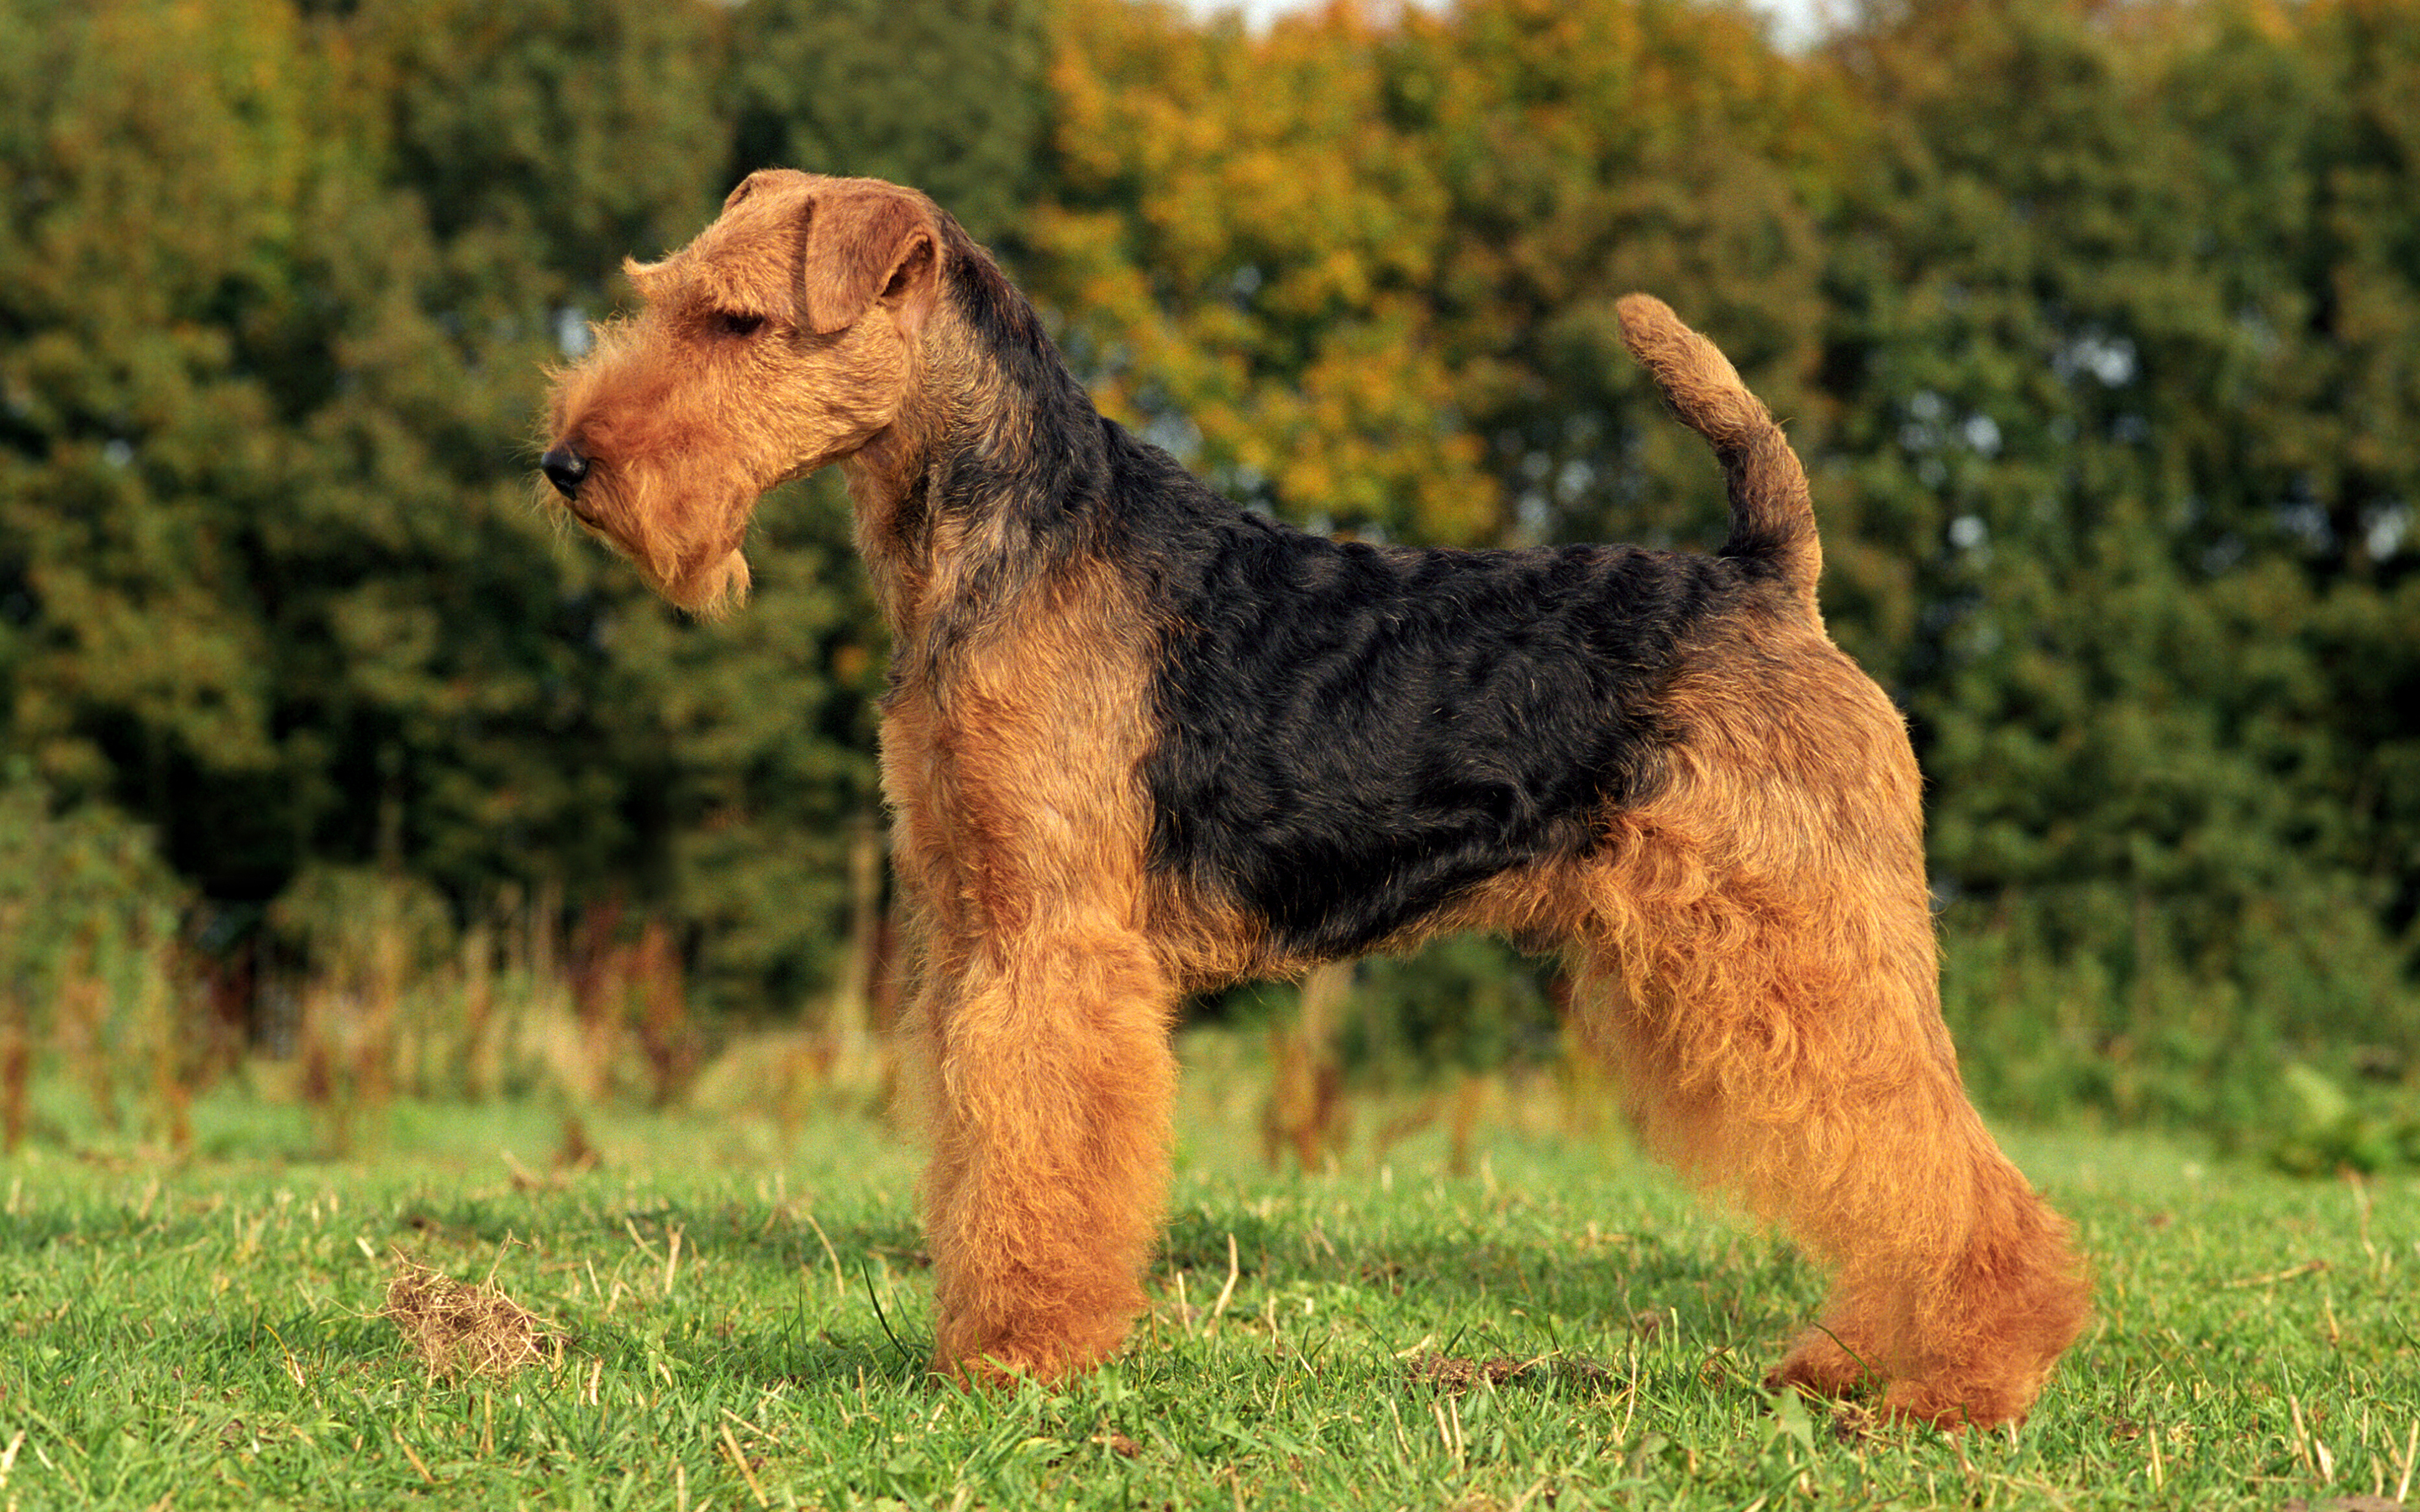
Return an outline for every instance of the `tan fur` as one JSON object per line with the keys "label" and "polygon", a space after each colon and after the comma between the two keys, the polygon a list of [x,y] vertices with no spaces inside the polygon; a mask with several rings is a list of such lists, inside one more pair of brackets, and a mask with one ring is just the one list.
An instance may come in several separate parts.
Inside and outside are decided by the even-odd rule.
{"label": "tan fur", "polygon": [[[753,501],[774,483],[839,460],[852,490],[860,543],[895,638],[881,765],[895,817],[894,861],[917,927],[919,982],[901,1031],[935,1149],[922,1196],[936,1272],[937,1367],[963,1376],[1054,1376],[1098,1363],[1126,1336],[1165,1200],[1173,1071],[1167,1031],[1180,992],[1311,967],[1232,901],[1146,867],[1156,642],[1143,608],[1109,562],[1081,552],[1047,562],[1007,535],[1009,511],[927,515],[925,471],[947,443],[1003,462],[1037,454],[996,362],[939,294],[953,245],[928,200],[887,183],[754,174],[695,242],[658,263],[628,265],[646,305],[556,384],[548,467],[577,453],[585,480],[559,479],[574,513],[677,604],[713,611],[745,593],[743,541]],[[1921,842],[1920,781],[1898,712],[1823,634],[1814,597],[1821,559],[1805,478],[1779,428],[1718,351],[1650,298],[1621,301],[1624,337],[1730,474],[1736,553],[1776,564],[1768,591],[1685,649],[1664,712],[1682,735],[1650,797],[1603,814],[1601,842],[1582,858],[1505,872],[1383,944],[1400,949],[1444,930],[1491,928],[1570,961],[1587,1031],[1622,1072],[1645,1139],[1687,1174],[1783,1226],[1838,1277],[1832,1304],[1771,1379],[1830,1395],[1878,1381],[1888,1412],[1950,1427],[2020,1419],[2088,1314],[2067,1229],[2000,1154],[1966,1101],[1941,1017]],[[786,332],[777,343],[739,333],[759,318]]]}
{"label": "tan fur", "polygon": [[959,664],[945,700],[910,688],[888,709],[883,754],[886,790],[899,811],[896,856],[928,942],[921,989],[904,1028],[935,1148],[923,1198],[936,1270],[939,1362],[947,1367],[1052,1374],[1094,1364],[1118,1344],[1143,1301],[1139,1286],[1163,1208],[1173,1071],[1167,1037],[1177,990],[1143,929],[1143,796],[1138,782],[1099,779],[1139,766],[1148,736],[1139,717],[1140,667],[1121,629],[1133,616],[1106,577],[1043,587],[1020,627]]}
{"label": "tan fur", "polygon": [[[931,302],[935,237],[923,197],[872,181],[821,180],[821,216],[800,218],[801,176],[754,175],[732,193],[723,215],[683,250],[655,264],[626,263],[626,271],[647,302],[636,317],[599,329],[592,355],[558,378],[549,433],[599,464],[570,507],[581,523],[624,551],[660,594],[688,609],[718,613],[743,598],[750,579],[741,548],[753,503],[769,487],[860,452],[895,424],[913,381],[922,320]],[[733,340],[717,324],[735,316],[797,323],[833,336],[822,345]],[[864,242],[869,219],[890,228],[889,263],[870,272]],[[895,291],[888,285],[903,269],[910,283]]]}
{"label": "tan fur", "polygon": [[1647,1141],[1694,1179],[1736,1192],[1839,1274],[1825,1325],[1802,1338],[1773,1379],[1834,1394],[1871,1373],[1893,1412],[1947,1425],[2020,1418],[2087,1318],[2086,1281],[2060,1221],[2002,1156],[1966,1100],[1938,1009],[1936,953],[1920,845],[1919,780],[1898,714],[1866,677],[1811,629],[1761,625],[1700,649],[1672,697],[1675,715],[1690,732],[1670,787],[1649,805],[1614,817],[1606,863],[1579,883],[1595,906],[1575,932],[1589,1030],[1621,1071]]}

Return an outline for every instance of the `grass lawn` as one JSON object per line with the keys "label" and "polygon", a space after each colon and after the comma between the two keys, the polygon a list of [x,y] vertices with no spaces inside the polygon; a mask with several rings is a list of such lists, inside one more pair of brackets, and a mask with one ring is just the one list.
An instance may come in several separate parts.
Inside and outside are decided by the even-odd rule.
{"label": "grass lawn", "polygon": [[[912,1150],[873,1120],[836,1117],[786,1136],[748,1118],[592,1116],[599,1169],[540,1180],[556,1125],[532,1110],[396,1108],[380,1116],[379,1159],[323,1164],[263,1153],[307,1144],[299,1114],[254,1103],[206,1102],[194,1114],[204,1157],[179,1167],[39,1145],[0,1167],[0,1507],[110,1506],[1477,1508],[1852,1505],[2260,1507],[2411,1490],[2420,1401],[2420,1180],[2297,1182],[2143,1139],[2019,1133],[2011,1152],[2081,1226],[2101,1271],[2101,1317],[2021,1432],[1951,1438],[1768,1398],[1755,1381],[1819,1297],[1818,1278],[1785,1248],[1693,1201],[1616,1143],[1539,1126],[1510,1098],[1481,1133],[1474,1175],[1448,1178],[1442,1135],[1419,1134],[1309,1179],[1260,1168],[1249,1081],[1218,1073],[1195,1081],[1154,1312],[1116,1365],[1063,1391],[970,1396],[923,1377],[929,1286],[911,1213]],[[493,1281],[558,1331],[549,1360],[503,1381],[433,1378],[381,1310],[399,1252],[458,1277]]]}

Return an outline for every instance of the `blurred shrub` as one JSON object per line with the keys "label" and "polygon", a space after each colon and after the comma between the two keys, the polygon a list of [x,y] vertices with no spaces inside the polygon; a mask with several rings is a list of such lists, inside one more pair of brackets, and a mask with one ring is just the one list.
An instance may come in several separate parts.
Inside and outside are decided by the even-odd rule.
{"label": "blurred shrub", "polygon": [[115,1122],[124,1082],[183,1041],[172,1016],[171,962],[182,889],[159,858],[148,832],[106,810],[89,806],[56,814],[45,791],[19,769],[0,775],[0,1139],[11,1149],[24,1137],[30,1115],[29,1088],[38,1057],[56,1056],[73,1063],[106,1120]]}

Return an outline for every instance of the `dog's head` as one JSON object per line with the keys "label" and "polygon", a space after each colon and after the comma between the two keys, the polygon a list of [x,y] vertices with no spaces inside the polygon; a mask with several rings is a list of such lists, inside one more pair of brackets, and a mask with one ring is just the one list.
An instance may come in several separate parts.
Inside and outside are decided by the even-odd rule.
{"label": "dog's head", "polygon": [[919,341],[939,293],[944,245],[939,211],[919,193],[882,182],[767,169],[752,175],[730,193],[720,217],[687,246],[658,262],[624,264],[644,304],[635,316],[598,327],[591,354],[555,378],[540,469],[579,523],[626,553],[664,597],[694,612],[714,613],[744,597],[750,577],[741,548],[755,501],[767,489],[853,454],[895,423],[917,373]]}

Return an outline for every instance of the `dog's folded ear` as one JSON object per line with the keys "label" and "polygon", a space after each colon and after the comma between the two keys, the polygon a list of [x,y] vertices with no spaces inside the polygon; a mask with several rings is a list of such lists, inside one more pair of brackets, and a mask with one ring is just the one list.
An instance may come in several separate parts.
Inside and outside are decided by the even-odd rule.
{"label": "dog's folded ear", "polygon": [[835,181],[820,186],[809,208],[799,281],[800,325],[819,334],[830,334],[855,323],[878,302],[891,307],[911,337],[922,323],[939,283],[940,237],[929,205],[889,185],[865,186]]}

